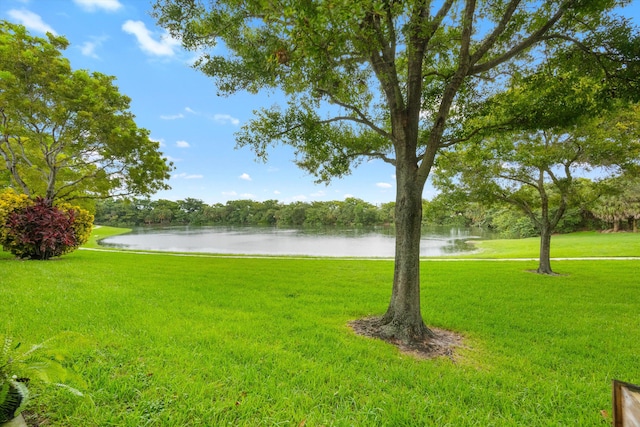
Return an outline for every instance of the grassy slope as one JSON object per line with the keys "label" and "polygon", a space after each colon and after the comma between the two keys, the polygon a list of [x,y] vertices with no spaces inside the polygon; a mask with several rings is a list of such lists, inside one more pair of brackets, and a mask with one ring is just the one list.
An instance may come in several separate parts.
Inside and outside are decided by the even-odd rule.
{"label": "grassy slope", "polygon": [[566,276],[543,277],[523,271],[535,267],[535,262],[495,262],[423,263],[423,313],[428,324],[458,331],[466,336],[467,348],[460,350],[455,363],[448,359],[421,361],[402,355],[385,343],[356,336],[345,325],[351,319],[383,312],[388,301],[394,264],[387,261],[300,260],[200,258],[80,251],[51,262],[17,261],[0,254],[0,294],[5,303],[0,306],[0,319],[10,319],[10,330],[25,343],[38,342],[62,331],[78,331],[94,343],[75,352],[74,365],[87,381],[89,398],[78,400],[61,391],[49,390],[38,397],[36,409],[55,426],[222,425],[450,426],[597,425],[603,421],[599,411],[610,407],[611,378],[640,383],[639,261],[557,261],[553,266]]}

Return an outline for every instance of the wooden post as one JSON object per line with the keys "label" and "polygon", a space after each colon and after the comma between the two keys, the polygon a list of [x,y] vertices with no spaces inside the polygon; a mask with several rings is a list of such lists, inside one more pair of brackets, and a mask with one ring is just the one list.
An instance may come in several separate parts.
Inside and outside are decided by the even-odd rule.
{"label": "wooden post", "polygon": [[613,380],[613,427],[640,427],[640,386],[623,382],[617,380]]}

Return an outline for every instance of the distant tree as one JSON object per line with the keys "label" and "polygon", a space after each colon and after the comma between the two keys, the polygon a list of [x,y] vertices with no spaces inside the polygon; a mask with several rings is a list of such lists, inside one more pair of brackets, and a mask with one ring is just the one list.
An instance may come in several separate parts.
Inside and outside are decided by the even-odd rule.
{"label": "distant tree", "polygon": [[283,206],[279,211],[277,215],[278,224],[282,225],[293,226],[300,226],[304,225],[306,218],[306,212],[309,206],[306,202],[298,201]]}
{"label": "distant tree", "polygon": [[177,201],[178,213],[178,219],[181,223],[188,224],[203,224],[205,221],[204,209],[206,205],[202,200],[191,198],[185,198],[187,199]]}
{"label": "distant tree", "polygon": [[317,202],[311,202],[309,207],[305,210],[305,219],[304,226],[332,226],[337,224],[338,217],[342,203],[333,201],[329,202],[315,201]]}
{"label": "distant tree", "polygon": [[426,225],[439,225],[466,226],[470,225],[468,218],[465,216],[465,212],[470,203],[465,194],[459,192],[440,192],[430,200],[423,201],[423,223]]}
{"label": "distant tree", "polygon": [[61,53],[68,45],[67,39],[47,33],[47,38],[32,37],[23,26],[0,21],[0,178],[9,179],[0,185],[9,185],[32,197],[41,196],[48,200],[70,200],[88,198],[101,198],[118,195],[145,195],[168,187],[165,183],[172,167],[158,150],[160,145],[149,138],[149,132],[137,126],[129,109],[129,98],[119,93],[110,76],[84,70],[72,70],[68,61]]}
{"label": "distant tree", "polygon": [[188,215],[201,211],[206,204],[202,200],[193,198],[187,198],[183,200],[178,200],[177,202],[179,209]]}
{"label": "distant tree", "polygon": [[271,199],[260,203],[256,203],[256,212],[254,218],[254,224],[267,225],[272,226],[276,225],[277,221],[277,213],[280,207],[280,203],[276,200]]}
{"label": "distant tree", "polygon": [[169,224],[175,219],[179,219],[182,213],[180,209],[180,204],[174,201],[163,199],[158,199],[150,202],[151,211],[151,215],[155,223],[162,224]]}
{"label": "distant tree", "polygon": [[206,206],[203,210],[206,225],[207,224],[222,224],[224,221],[224,205],[220,203],[215,204]]}
{"label": "distant tree", "polygon": [[640,156],[640,141],[637,128],[640,108],[634,107],[585,121],[574,125],[531,132],[509,133],[487,139],[482,143],[474,142],[458,145],[455,150],[440,158],[440,185],[448,185],[466,191],[470,198],[487,203],[496,202],[507,203],[524,213],[540,236],[540,251],[538,273],[553,274],[550,261],[551,236],[571,206],[579,207],[575,202],[580,189],[575,180],[576,174],[598,168],[601,174],[618,174],[626,168],[635,166]]}
{"label": "distant tree", "polygon": [[237,225],[247,225],[253,223],[253,217],[256,211],[254,201],[246,199],[229,201],[225,204],[224,211],[224,222],[228,224]]}
{"label": "distant tree", "polygon": [[[603,18],[618,1],[491,1],[461,0],[399,2],[367,0],[343,2],[268,1],[235,1],[195,2],[191,0],[157,0],[154,11],[159,23],[184,42],[182,46],[202,53],[196,67],[216,80],[219,92],[227,94],[242,90],[280,89],[290,98],[286,111],[275,108],[260,111],[238,134],[238,144],[249,146],[264,160],[269,146],[280,143],[292,146],[298,155],[297,164],[323,181],[343,176],[364,159],[381,159],[396,168],[396,246],[393,288],[387,312],[377,321],[380,336],[410,344],[423,343],[434,335],[424,324],[420,308],[420,244],[423,189],[439,152],[484,130],[473,126],[475,116],[483,114],[488,102],[507,89],[508,76],[517,73],[526,76],[538,73],[535,55],[547,47],[585,41],[587,50],[594,51],[589,34],[602,31]],[[565,118],[552,116],[547,119],[558,122]],[[225,49],[212,49],[221,42]],[[519,122],[520,127],[534,124]],[[501,127],[515,123],[498,123]]]}
{"label": "distant tree", "polygon": [[611,224],[614,232],[620,231],[620,226],[622,221],[630,221],[632,232],[638,232],[638,220],[640,220],[640,178],[628,174],[609,180],[607,187],[608,192],[602,195],[596,202],[592,208],[592,213],[597,217]]}
{"label": "distant tree", "polygon": [[377,210],[373,205],[361,199],[350,197],[344,200],[339,206],[339,210],[337,218],[337,224],[345,226],[354,226],[373,225],[378,223]]}

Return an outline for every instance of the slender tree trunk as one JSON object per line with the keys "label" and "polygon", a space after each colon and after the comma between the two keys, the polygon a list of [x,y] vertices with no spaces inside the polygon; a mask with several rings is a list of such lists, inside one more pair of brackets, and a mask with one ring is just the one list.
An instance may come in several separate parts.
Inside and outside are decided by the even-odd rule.
{"label": "slender tree trunk", "polygon": [[541,205],[540,220],[538,224],[540,232],[539,266],[536,273],[550,275],[554,273],[551,268],[550,259],[551,235],[552,231],[564,212],[565,207],[564,198],[553,220],[550,220],[549,201],[548,195],[545,189],[544,177],[545,169],[540,168],[537,187],[540,197]]}
{"label": "slender tree trunk", "polygon": [[551,227],[547,224],[543,224],[540,230],[541,234],[540,241],[539,266],[536,273],[543,274],[554,274],[551,268],[550,259],[551,235]]}
{"label": "slender tree trunk", "polygon": [[387,311],[381,320],[382,325],[381,332],[384,337],[396,339],[408,344],[422,341],[435,335],[426,326],[422,318],[420,306],[420,248],[423,186],[415,178],[416,170],[408,171],[397,168],[397,189],[395,213],[396,229],[395,258],[394,279],[391,299]]}

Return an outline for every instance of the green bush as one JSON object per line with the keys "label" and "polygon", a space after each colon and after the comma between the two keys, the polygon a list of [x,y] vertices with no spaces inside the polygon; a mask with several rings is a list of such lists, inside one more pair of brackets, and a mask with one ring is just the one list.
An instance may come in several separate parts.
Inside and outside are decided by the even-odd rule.
{"label": "green bush", "polygon": [[491,226],[505,238],[520,238],[533,237],[539,235],[539,234],[532,222],[529,218],[518,212],[508,209],[504,209],[493,215]]}
{"label": "green bush", "polygon": [[94,217],[89,211],[78,206],[74,206],[68,203],[56,204],[56,207],[67,213],[73,212],[74,218],[73,227],[76,240],[76,246],[74,249],[82,245],[87,242],[92,232]]}
{"label": "green bush", "polygon": [[4,249],[21,258],[38,259],[43,260],[62,255],[76,249],[88,240],[91,232],[93,217],[89,212],[81,208],[65,203],[55,207],[48,199],[36,198],[33,202],[23,195],[19,195],[14,192],[6,191],[0,195],[0,243]]}

